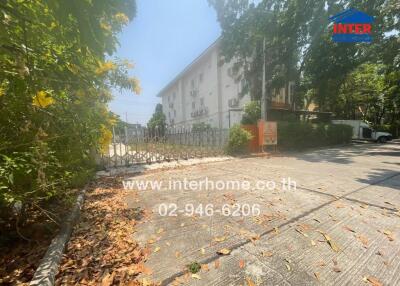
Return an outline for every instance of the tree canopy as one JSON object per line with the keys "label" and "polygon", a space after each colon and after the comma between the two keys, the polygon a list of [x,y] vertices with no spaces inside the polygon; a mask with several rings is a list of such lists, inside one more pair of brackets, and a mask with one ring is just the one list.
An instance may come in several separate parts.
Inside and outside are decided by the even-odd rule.
{"label": "tree canopy", "polygon": [[[399,20],[399,6],[396,0],[355,1],[282,0],[264,0],[255,5],[252,1],[208,0],[215,9],[222,29],[222,53],[226,61],[234,61],[238,77],[242,71],[247,83],[243,92],[249,91],[254,100],[260,99],[263,61],[264,55],[266,60],[266,90],[270,100],[274,88],[284,87],[290,80],[296,82],[296,106],[303,106],[305,102],[315,102],[320,111],[334,111],[345,117],[352,117],[354,109],[359,109],[358,102],[353,101],[352,106],[341,110],[341,99],[347,92],[345,91],[349,78],[355,72],[362,73],[367,71],[359,67],[367,63],[377,65],[374,69],[379,69],[386,84],[385,91],[382,95],[385,103],[384,115],[379,118],[389,121],[399,120],[398,89],[400,61]],[[331,40],[332,28],[329,17],[350,7],[355,8],[374,17],[372,35],[373,43],[336,43]],[[368,111],[364,118],[372,120],[377,117]],[[265,55],[263,51],[263,43],[265,39]],[[373,94],[379,94],[378,89]]]}
{"label": "tree canopy", "polygon": [[147,125],[149,129],[157,129],[164,130],[166,126],[166,118],[164,113],[163,112],[162,104],[158,103],[160,104],[157,104],[154,112],[152,116]]}

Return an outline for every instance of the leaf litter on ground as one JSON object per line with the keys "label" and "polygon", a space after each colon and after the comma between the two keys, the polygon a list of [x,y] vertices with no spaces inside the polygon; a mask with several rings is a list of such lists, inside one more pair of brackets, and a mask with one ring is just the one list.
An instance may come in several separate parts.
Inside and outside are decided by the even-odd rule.
{"label": "leaf litter on ground", "polygon": [[[75,228],[71,237],[60,265],[60,270],[56,278],[56,285],[77,285],[81,284],[90,285],[139,285],[145,283],[137,280],[138,273],[149,275],[153,272],[143,264],[150,252],[150,248],[140,248],[138,244],[133,238],[134,229],[138,215],[137,210],[128,208],[124,197],[129,193],[122,189],[118,178],[104,178],[92,183],[88,190],[85,202],[81,214],[80,221]],[[146,285],[154,284],[147,278]],[[156,247],[154,251],[159,251],[161,247]]]}

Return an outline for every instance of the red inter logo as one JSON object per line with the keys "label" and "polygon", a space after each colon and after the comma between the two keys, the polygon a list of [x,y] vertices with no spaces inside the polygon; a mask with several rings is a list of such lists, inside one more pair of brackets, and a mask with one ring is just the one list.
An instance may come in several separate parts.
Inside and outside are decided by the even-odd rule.
{"label": "red inter logo", "polygon": [[334,34],[370,34],[371,32],[371,24],[367,23],[363,24],[349,24],[335,23],[333,27],[333,30]]}
{"label": "red inter logo", "polygon": [[372,39],[372,23],[374,20],[374,18],[363,12],[359,11],[355,9],[348,9],[329,18],[333,23],[334,21],[333,28],[332,40],[336,42],[364,42],[371,43]]}

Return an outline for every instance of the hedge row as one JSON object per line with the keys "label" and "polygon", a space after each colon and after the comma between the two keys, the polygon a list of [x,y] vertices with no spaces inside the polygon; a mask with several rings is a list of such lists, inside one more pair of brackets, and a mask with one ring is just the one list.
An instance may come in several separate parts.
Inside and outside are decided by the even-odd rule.
{"label": "hedge row", "polygon": [[352,137],[352,127],[347,125],[337,124],[315,124],[303,122],[278,122],[278,146],[283,149],[290,150],[299,150],[307,148],[341,144],[350,142]]}

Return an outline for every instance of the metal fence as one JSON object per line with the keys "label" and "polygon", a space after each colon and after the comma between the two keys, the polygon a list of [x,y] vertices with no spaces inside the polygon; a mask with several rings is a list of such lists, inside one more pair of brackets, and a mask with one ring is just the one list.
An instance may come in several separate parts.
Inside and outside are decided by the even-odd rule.
{"label": "metal fence", "polygon": [[222,155],[228,140],[229,129],[211,129],[198,131],[186,128],[167,128],[163,129],[135,128],[126,128],[123,130],[113,130],[113,140],[105,154],[101,154],[101,165],[107,168],[111,167],[130,166],[141,163],[149,163],[178,160],[186,160],[192,158],[197,158]]}

